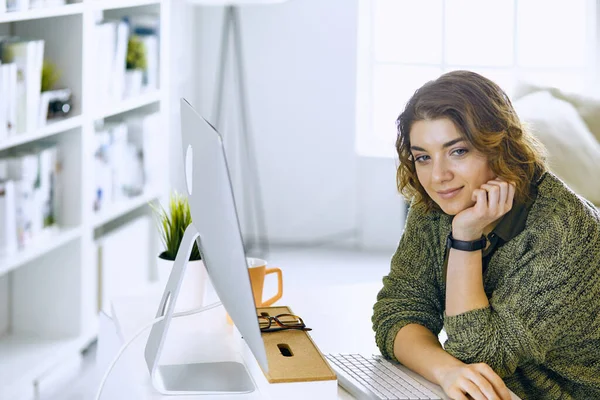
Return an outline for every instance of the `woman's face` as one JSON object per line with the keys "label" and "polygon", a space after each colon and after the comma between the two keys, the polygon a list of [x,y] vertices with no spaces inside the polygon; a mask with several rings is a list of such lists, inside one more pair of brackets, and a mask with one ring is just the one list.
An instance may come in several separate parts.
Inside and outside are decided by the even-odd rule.
{"label": "woman's face", "polygon": [[473,191],[496,176],[489,167],[487,158],[475,149],[464,139],[450,119],[443,118],[434,120],[421,120],[414,123],[410,131],[411,152],[414,159],[418,180],[432,200],[447,214],[455,215],[475,204],[472,195]]}

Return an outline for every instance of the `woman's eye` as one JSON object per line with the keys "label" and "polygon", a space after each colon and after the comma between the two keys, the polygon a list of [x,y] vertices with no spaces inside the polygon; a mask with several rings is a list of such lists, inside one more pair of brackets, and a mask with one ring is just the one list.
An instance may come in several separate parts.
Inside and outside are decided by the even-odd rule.
{"label": "woman's eye", "polygon": [[461,156],[467,153],[468,151],[467,149],[461,148],[453,151],[452,153],[455,154],[459,156]]}
{"label": "woman's eye", "polygon": [[416,162],[422,162],[426,161],[426,159],[430,156],[424,155],[420,155],[422,156],[417,156],[414,158]]}

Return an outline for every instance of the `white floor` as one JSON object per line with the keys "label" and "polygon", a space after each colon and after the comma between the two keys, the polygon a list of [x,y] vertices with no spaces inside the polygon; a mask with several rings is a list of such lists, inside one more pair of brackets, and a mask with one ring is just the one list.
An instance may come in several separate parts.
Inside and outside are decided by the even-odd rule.
{"label": "white floor", "polygon": [[[279,249],[272,251],[268,258],[269,265],[282,268],[285,292],[285,281],[302,280],[308,280],[315,285],[326,285],[331,282],[346,283],[380,283],[383,276],[387,274],[392,253],[367,253],[350,250],[329,249],[323,248],[313,249]],[[58,381],[52,386],[44,388],[40,396],[40,400],[93,400],[100,378],[100,372],[95,369],[96,348],[92,346],[83,358],[81,365],[76,367],[73,373]],[[275,283],[268,281],[265,286],[265,297],[275,288]]]}

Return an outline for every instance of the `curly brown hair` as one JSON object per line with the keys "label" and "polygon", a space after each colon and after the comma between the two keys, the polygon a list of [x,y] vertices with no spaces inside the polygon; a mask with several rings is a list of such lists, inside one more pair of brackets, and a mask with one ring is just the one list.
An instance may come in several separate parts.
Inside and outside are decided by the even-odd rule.
{"label": "curly brown hair", "polygon": [[474,148],[487,157],[490,168],[495,174],[510,182],[515,182],[515,202],[525,202],[530,199],[530,184],[536,182],[547,169],[545,149],[541,143],[527,131],[519,119],[506,93],[494,82],[474,72],[461,70],[447,73],[425,84],[415,92],[396,121],[398,129],[396,148],[400,162],[397,172],[397,190],[409,200],[413,199],[415,204],[424,204],[428,211],[440,208],[427,194],[418,179],[414,162],[410,149],[410,131],[414,123],[421,120],[450,119],[461,134]]}

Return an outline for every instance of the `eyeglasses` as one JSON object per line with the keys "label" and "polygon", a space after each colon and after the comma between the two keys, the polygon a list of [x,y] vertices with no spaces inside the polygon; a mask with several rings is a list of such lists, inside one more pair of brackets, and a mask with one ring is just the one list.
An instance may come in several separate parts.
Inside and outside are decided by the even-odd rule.
{"label": "eyeglasses", "polygon": [[[306,327],[301,317],[291,314],[280,314],[276,316],[260,315],[256,318],[258,318],[259,325],[261,332],[273,332],[285,330],[298,330],[309,331],[313,329]],[[274,322],[278,326],[273,326],[272,322]]]}

